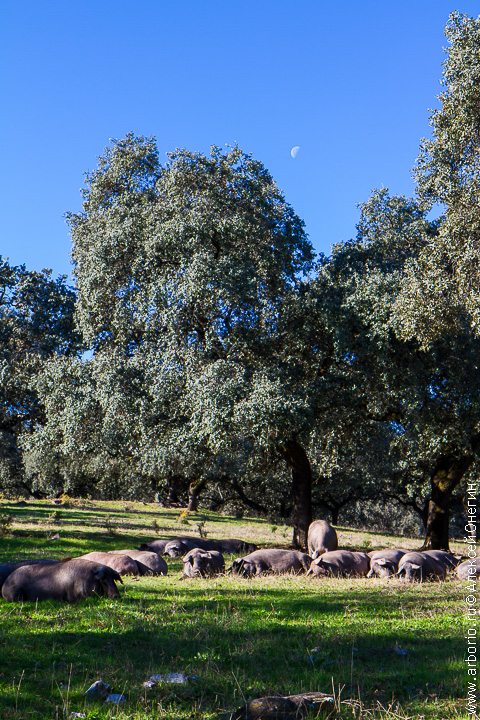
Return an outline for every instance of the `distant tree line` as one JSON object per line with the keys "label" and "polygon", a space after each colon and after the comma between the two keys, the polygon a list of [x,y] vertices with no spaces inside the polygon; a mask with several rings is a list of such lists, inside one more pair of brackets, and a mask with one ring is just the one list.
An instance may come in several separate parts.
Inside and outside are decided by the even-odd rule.
{"label": "distant tree line", "polygon": [[4,493],[91,495],[97,497],[151,497],[158,492],[165,503],[186,503],[194,510],[202,498],[213,507],[241,506],[262,514],[289,519],[294,527],[293,543],[303,548],[312,514],[328,512],[335,522],[357,502],[368,502],[377,514],[392,501],[416,513],[425,526],[425,548],[448,548],[450,503],[460,502],[466,482],[475,482],[480,452],[480,22],[455,13],[447,24],[448,50],[439,109],[432,114],[432,138],[422,144],[416,171],[416,197],[408,198],[377,189],[362,207],[355,239],[333,247],[330,257],[316,256],[302,223],[262,164],[236,147],[226,150],[213,147],[209,156],[178,149],[161,166],[155,140],[130,134],[109,146],[84,184],[82,213],[70,214],[76,289],[68,287],[65,280],[0,261],[0,480]]}

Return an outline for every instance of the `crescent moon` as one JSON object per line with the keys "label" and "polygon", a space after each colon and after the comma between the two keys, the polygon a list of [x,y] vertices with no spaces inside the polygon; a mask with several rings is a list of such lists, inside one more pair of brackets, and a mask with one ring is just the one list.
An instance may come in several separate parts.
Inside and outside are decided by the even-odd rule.
{"label": "crescent moon", "polygon": [[299,151],[300,150],[300,146],[293,146],[290,152],[291,157],[294,159],[296,158]]}

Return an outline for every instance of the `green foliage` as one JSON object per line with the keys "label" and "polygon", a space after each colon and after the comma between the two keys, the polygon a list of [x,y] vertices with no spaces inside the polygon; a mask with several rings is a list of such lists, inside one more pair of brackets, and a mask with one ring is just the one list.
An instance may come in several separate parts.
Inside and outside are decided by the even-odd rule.
{"label": "green foliage", "polygon": [[[225,151],[213,147],[209,156],[182,150],[172,153],[165,168],[159,165],[154,141],[129,135],[111,146],[99,161],[98,169],[87,177],[82,214],[70,215],[78,293],[77,322],[93,352],[89,360],[50,362],[40,382],[49,422],[27,441],[31,472],[41,467],[50,484],[60,481],[67,492],[123,494],[149,484],[152,489],[176,475],[188,483],[226,479],[249,463],[253,450],[271,449],[296,432],[306,430],[311,413],[298,372],[298,363],[286,346],[282,364],[271,362],[279,348],[279,326],[306,274],[312,269],[313,252],[302,225],[263,165],[236,147]],[[99,468],[107,478],[105,485],[98,481]],[[293,394],[285,395],[285,385],[290,383]]]}
{"label": "green foliage", "polygon": [[5,537],[11,533],[11,529],[13,522],[13,518],[11,514],[2,513],[0,516],[0,537]]}
{"label": "green foliage", "polygon": [[206,529],[206,522],[205,520],[201,520],[196,526],[199,534],[201,538],[207,538],[208,536],[208,532]]}
{"label": "green foliage", "polygon": [[104,525],[105,528],[108,534],[113,536],[117,534],[118,530],[118,521],[117,521],[109,516],[106,516],[103,521]]}
{"label": "green foliage", "polygon": [[[74,246],[73,254],[79,290],[78,318],[86,339],[96,347],[130,343],[134,346],[147,338],[168,343],[173,335],[206,353],[218,354],[224,345],[240,341],[242,334],[258,330],[273,318],[280,296],[311,259],[311,248],[306,240],[301,222],[286,203],[267,171],[259,162],[235,148],[225,152],[214,146],[209,157],[183,150],[171,153],[166,167],[160,168],[154,141],[129,135],[106,150],[96,171],[88,176],[84,194],[84,213],[70,216]],[[162,337],[151,337],[161,330]]]}
{"label": "green foliage", "polygon": [[48,517],[49,522],[56,524],[60,524],[62,517],[62,516],[59,510],[53,510]]}
{"label": "green foliage", "polygon": [[443,91],[439,98],[441,107],[431,114],[432,138],[423,140],[416,170],[419,196],[425,208],[438,205],[443,212],[438,233],[411,264],[408,274],[408,280],[398,301],[398,312],[405,336],[416,336],[426,345],[444,335],[445,331],[462,329],[467,324],[478,334],[480,315],[480,248],[479,243],[480,217],[478,203],[480,184],[480,163],[478,126],[480,115],[480,19],[470,18],[459,13],[452,13],[446,28],[446,33],[449,44],[442,79]]}
{"label": "green foliage", "polygon": [[51,357],[75,355],[79,349],[79,338],[74,329],[73,316],[75,293],[67,284],[64,277],[53,279],[50,271],[45,270],[41,272],[28,271],[24,266],[12,266],[0,256],[0,482],[3,491],[11,493],[18,491],[31,492],[34,486],[25,475],[23,464],[22,441],[36,427],[44,423],[44,412],[38,396],[36,380],[45,362]]}
{"label": "green foliage", "polygon": [[157,535],[159,534],[161,529],[159,524],[157,520],[155,519],[154,519],[151,524],[151,526],[153,530]]}

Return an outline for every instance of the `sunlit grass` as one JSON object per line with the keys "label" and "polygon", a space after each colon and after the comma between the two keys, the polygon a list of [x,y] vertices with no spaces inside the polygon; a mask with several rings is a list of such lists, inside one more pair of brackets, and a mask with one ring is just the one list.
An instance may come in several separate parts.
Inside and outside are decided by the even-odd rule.
{"label": "sunlit grass", "polygon": [[[458,581],[409,586],[396,581],[365,580],[320,580],[303,577],[271,577],[246,580],[224,577],[210,580],[184,581],[180,575],[181,561],[170,561],[168,577],[127,579],[119,601],[92,597],[74,606],[53,602],[16,604],[0,602],[0,718],[64,718],[72,712],[85,712],[91,720],[112,717],[152,720],[158,718],[209,720],[242,704],[244,699],[272,693],[295,693],[312,690],[339,692],[352,703],[342,706],[342,718],[427,718],[433,720],[461,718],[466,680],[463,659],[463,590]],[[147,505],[118,503],[88,503],[87,507],[59,507],[61,523],[50,525],[48,515],[55,509],[43,502],[17,506],[2,504],[0,511],[14,514],[13,535],[0,540],[1,558],[76,555],[90,550],[131,547],[156,534],[150,527],[153,520],[166,529],[158,535],[195,534],[197,516],[190,516],[188,526],[180,522],[178,512]],[[288,544],[288,529],[274,528],[267,522],[222,517],[202,512],[210,537],[243,537],[265,545]],[[122,709],[85,701],[84,691],[99,677],[128,698]],[[183,672],[196,678],[186,685],[162,685],[146,690],[142,684],[151,674]],[[372,547],[396,543],[416,547],[419,541],[368,535]],[[362,546],[367,535],[348,530],[351,545]],[[103,524],[107,514],[120,522],[113,535]],[[58,531],[60,540],[48,539]]]}

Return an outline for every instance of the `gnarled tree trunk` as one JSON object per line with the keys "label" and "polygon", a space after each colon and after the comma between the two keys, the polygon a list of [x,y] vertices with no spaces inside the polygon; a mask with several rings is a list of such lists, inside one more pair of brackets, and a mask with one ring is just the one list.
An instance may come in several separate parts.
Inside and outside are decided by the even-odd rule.
{"label": "gnarled tree trunk", "polygon": [[292,512],[293,536],[292,540],[293,546],[303,550],[307,550],[307,542],[308,528],[312,521],[312,475],[310,463],[304,449],[296,439],[292,439],[280,446],[280,451],[292,472],[292,501],[293,505]]}
{"label": "gnarled tree trunk", "polygon": [[341,507],[337,505],[335,506],[331,506],[330,509],[331,517],[333,526],[334,525],[338,525],[339,515],[341,508]]}
{"label": "gnarled tree trunk", "polygon": [[428,511],[425,540],[422,549],[449,550],[449,535],[450,503],[453,491],[458,485],[474,460],[474,453],[468,453],[462,457],[444,456],[438,460],[431,477],[431,494],[428,506]]}
{"label": "gnarled tree trunk", "polygon": [[163,501],[164,507],[179,507],[181,503],[180,495],[185,491],[186,482],[184,477],[180,475],[172,475],[167,479],[166,488],[166,493]]}
{"label": "gnarled tree trunk", "polygon": [[198,504],[200,495],[206,486],[207,482],[205,479],[198,481],[193,481],[189,484],[188,491],[188,505],[187,507],[188,511],[195,512],[198,508]]}

